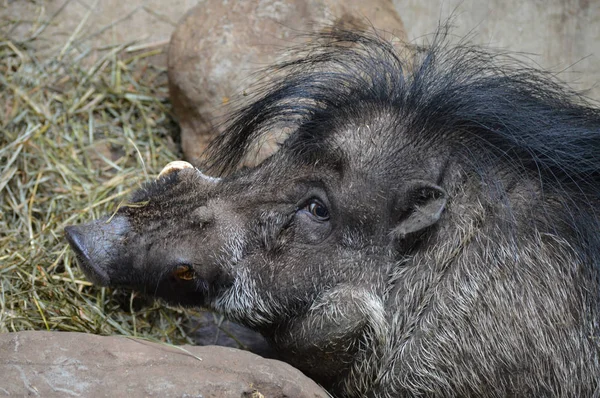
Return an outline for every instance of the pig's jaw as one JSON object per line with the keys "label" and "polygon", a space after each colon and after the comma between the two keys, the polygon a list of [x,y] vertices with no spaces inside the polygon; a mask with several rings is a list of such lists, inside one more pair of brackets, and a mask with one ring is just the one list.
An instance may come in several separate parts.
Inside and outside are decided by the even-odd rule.
{"label": "pig's jaw", "polygon": [[212,309],[224,315],[231,320],[241,323],[249,327],[255,328],[273,323],[273,315],[280,313],[274,306],[263,298],[264,294],[260,294],[256,286],[255,280],[250,276],[250,272],[247,268],[238,267],[235,273],[235,278],[232,285],[218,294],[211,302],[211,309]]}
{"label": "pig's jaw", "polygon": [[247,266],[243,261],[247,243],[247,236],[239,225],[235,223],[223,226],[218,231],[224,243],[216,256],[217,267],[223,270],[225,274],[229,275],[231,283],[215,291],[215,295],[211,297],[208,308],[224,315],[229,319],[246,325],[250,327],[256,327],[270,323],[271,319],[265,314],[275,314],[257,289],[256,282]]}

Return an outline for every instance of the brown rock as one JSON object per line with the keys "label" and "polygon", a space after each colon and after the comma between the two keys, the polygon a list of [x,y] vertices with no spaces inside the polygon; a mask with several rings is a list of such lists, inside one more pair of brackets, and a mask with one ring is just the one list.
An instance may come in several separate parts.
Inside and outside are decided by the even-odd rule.
{"label": "brown rock", "polygon": [[242,2],[233,2],[225,0],[207,0],[189,11],[180,22],[171,39],[168,56],[168,67],[171,98],[175,114],[181,126],[182,147],[185,157],[191,160],[200,158],[206,146],[219,130],[220,117],[228,111],[230,99],[239,95],[253,85],[252,72],[275,61],[281,49],[299,42],[293,39],[301,33],[309,32],[329,24],[364,30],[373,26],[380,30],[389,32],[400,38],[405,38],[402,22],[390,0],[376,0],[367,2],[360,0],[250,0]]}
{"label": "brown rock", "polygon": [[0,395],[58,397],[76,396],[89,397],[234,397],[328,397],[327,393],[299,371],[285,363],[274,360],[265,359],[252,353],[231,348],[212,346],[201,347],[191,346],[174,347],[119,336],[105,337],[89,334],[58,332],[36,332],[0,333]]}

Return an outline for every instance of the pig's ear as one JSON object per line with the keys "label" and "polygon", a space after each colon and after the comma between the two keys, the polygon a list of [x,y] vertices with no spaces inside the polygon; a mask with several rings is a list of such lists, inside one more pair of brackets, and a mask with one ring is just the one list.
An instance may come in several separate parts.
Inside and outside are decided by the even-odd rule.
{"label": "pig's ear", "polygon": [[442,188],[434,184],[424,181],[419,180],[410,182],[409,188],[400,200],[397,216],[398,218],[392,231],[392,236],[397,239],[403,239],[409,235],[420,232],[433,225],[439,220],[445,208],[447,200],[447,194]]}

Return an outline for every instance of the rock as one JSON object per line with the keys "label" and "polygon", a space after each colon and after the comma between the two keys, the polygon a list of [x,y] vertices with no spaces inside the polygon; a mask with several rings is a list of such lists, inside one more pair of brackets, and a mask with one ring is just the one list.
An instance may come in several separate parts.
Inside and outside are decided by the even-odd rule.
{"label": "rock", "polygon": [[27,331],[0,335],[0,396],[7,395],[13,396],[151,397],[304,397],[308,398],[327,397],[327,393],[299,371],[285,363],[260,357],[252,353],[231,348],[212,346],[201,347],[191,346],[174,347],[120,336],[105,337],[79,333]]}
{"label": "rock", "polygon": [[[189,11],[179,23],[171,39],[168,55],[169,88],[175,116],[180,124],[182,148],[186,158],[192,161],[200,158],[209,141],[219,132],[220,119],[229,109],[231,99],[237,97],[255,83],[251,73],[262,67],[272,64],[283,48],[299,43],[295,38],[300,35],[331,24],[363,30],[373,27],[404,39],[404,30],[402,22],[390,0],[377,0],[366,2],[359,0],[250,0],[242,2],[233,2],[225,0],[207,0]],[[269,154],[271,148],[267,148],[256,161]]]}

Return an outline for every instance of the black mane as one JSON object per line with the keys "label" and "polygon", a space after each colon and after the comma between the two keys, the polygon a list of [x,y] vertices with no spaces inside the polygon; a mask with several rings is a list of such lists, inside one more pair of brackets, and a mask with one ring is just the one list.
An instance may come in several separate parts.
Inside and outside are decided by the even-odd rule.
{"label": "black mane", "polygon": [[[312,38],[311,44],[298,52],[294,60],[276,65],[267,74],[281,76],[259,87],[253,102],[236,113],[225,132],[211,146],[212,172],[225,173],[237,168],[252,146],[271,130],[293,125],[291,139],[320,139],[309,134],[312,129],[302,128],[343,115],[360,115],[373,106],[396,110],[410,131],[426,134],[458,134],[486,143],[487,148],[506,160],[517,163],[537,174],[545,183],[580,192],[595,198],[600,198],[600,110],[592,106],[584,97],[569,89],[550,73],[533,69],[512,57],[462,43],[453,47],[447,44],[447,32],[439,32],[428,47],[400,51],[392,44],[373,33],[369,34],[334,29]],[[299,130],[307,137],[297,137]],[[327,134],[320,128],[318,134]]]}

